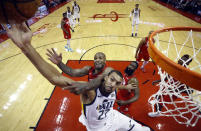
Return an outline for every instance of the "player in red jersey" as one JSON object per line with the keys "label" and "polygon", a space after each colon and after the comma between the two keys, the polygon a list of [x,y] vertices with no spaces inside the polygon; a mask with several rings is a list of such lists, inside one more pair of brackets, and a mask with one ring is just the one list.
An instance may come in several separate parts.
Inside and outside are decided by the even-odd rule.
{"label": "player in red jersey", "polygon": [[74,31],[70,26],[69,20],[66,16],[66,13],[63,13],[63,17],[61,21],[61,27],[63,31],[64,37],[66,40],[67,38],[67,45],[66,43],[65,47],[67,50],[72,52],[73,51],[70,46],[71,33],[70,30],[71,29],[73,33]]}
{"label": "player in red jersey", "polygon": [[[60,55],[57,54],[53,48],[51,52],[51,50],[46,50],[48,51],[47,55],[49,56],[49,60],[53,63],[57,65],[62,71],[72,77],[80,77],[88,75],[88,80],[89,80],[91,85],[86,85],[84,84],[80,85],[76,85],[77,87],[82,86],[83,89],[83,86],[91,86],[98,85],[99,82],[100,84],[100,80],[105,76],[112,70],[114,70],[110,67],[106,67],[106,57],[104,53],[100,52],[96,53],[94,57],[94,65],[93,67],[88,65],[83,67],[84,68],[77,69],[73,69],[70,67],[65,65],[62,61],[62,56],[61,52]],[[93,81],[90,80],[94,79],[93,80]],[[96,78],[98,79],[95,79]]]}
{"label": "player in red jersey", "polygon": [[116,108],[122,112],[122,113],[126,114],[128,112],[129,108],[130,105],[139,98],[139,92],[138,81],[136,77],[134,75],[135,70],[138,68],[138,63],[134,61],[132,62],[128,65],[124,71],[123,78],[123,83],[121,84],[126,85],[133,83],[135,83],[137,85],[135,89],[131,90],[127,90],[121,89],[123,90],[118,90],[117,95],[117,100],[118,108]]}
{"label": "player in red jersey", "polygon": [[[148,64],[150,57],[148,51],[148,43],[149,45],[148,39],[151,34],[153,31],[150,31],[149,34],[149,36],[144,38],[143,37],[139,44],[136,50],[136,51],[135,57],[138,63],[139,62],[143,59],[144,59],[143,65],[139,68],[144,72],[145,72],[145,69],[144,68],[146,64]],[[155,43],[155,41],[153,38],[153,43]]]}
{"label": "player in red jersey", "polygon": [[49,56],[49,60],[53,63],[57,65],[62,71],[72,77],[80,77],[84,76],[89,75],[89,80],[92,79],[96,78],[98,76],[102,73],[104,72],[108,72],[108,73],[113,69],[110,67],[106,67],[106,57],[104,53],[100,52],[96,53],[94,57],[94,66],[87,66],[89,65],[82,67],[84,68],[78,69],[73,69],[70,67],[65,65],[62,61],[62,54],[58,55],[54,50],[53,48],[51,52],[49,49],[47,55]]}
{"label": "player in red jersey", "polygon": [[[82,84],[78,83],[74,84],[74,85],[78,91],[78,93],[81,92],[84,87],[89,87],[87,86],[94,87],[100,84],[102,80],[113,68],[109,67],[106,66],[106,57],[104,53],[100,52],[96,53],[94,57],[94,66],[87,66],[89,65],[82,67],[84,68],[77,69],[73,69],[70,67],[65,65],[62,61],[62,54],[58,55],[54,49],[53,48],[51,52],[51,50],[46,50],[48,51],[47,55],[49,56],[49,60],[53,63],[57,65],[62,71],[72,77],[80,77],[88,75],[89,85],[88,85],[85,83]],[[135,85],[129,84],[130,85],[126,85],[130,88]],[[122,87],[124,87],[123,85]],[[79,90],[80,89],[82,90]]]}

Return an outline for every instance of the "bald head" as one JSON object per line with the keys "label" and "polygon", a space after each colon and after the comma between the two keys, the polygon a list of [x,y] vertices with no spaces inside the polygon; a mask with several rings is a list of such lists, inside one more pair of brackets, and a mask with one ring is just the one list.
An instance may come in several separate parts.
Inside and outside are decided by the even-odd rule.
{"label": "bald head", "polygon": [[95,57],[99,57],[100,56],[104,58],[105,60],[106,58],[106,57],[104,53],[102,52],[97,52],[94,57],[95,60]]}
{"label": "bald head", "polygon": [[104,68],[106,61],[106,57],[104,53],[103,52],[99,52],[95,54],[94,59],[94,65],[95,69],[100,70],[102,70]]}

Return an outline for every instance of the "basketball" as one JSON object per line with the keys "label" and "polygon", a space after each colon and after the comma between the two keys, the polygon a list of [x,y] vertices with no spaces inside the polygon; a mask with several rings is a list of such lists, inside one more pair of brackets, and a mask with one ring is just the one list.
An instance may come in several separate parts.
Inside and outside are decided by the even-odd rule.
{"label": "basketball", "polygon": [[0,3],[0,23],[8,23],[9,20],[13,20],[17,23],[21,23],[34,16],[35,12],[36,12],[39,5],[41,1],[42,0],[1,0]]}

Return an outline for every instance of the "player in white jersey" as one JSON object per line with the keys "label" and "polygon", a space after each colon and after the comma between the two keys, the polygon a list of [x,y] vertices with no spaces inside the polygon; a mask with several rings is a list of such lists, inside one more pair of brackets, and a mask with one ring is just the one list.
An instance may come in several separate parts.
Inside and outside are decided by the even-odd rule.
{"label": "player in white jersey", "polygon": [[136,28],[135,36],[137,36],[138,31],[138,27],[140,15],[140,11],[141,11],[139,8],[139,4],[136,4],[135,7],[136,8],[132,10],[130,14],[130,20],[132,20],[132,35],[131,35],[133,38],[134,30],[134,25]]}
{"label": "player in white jersey", "polygon": [[78,4],[77,4],[75,0],[74,3],[72,10],[74,17],[76,23],[76,19],[78,19],[78,24],[80,24],[80,8]]}
{"label": "player in white jersey", "polygon": [[88,130],[97,131],[114,131],[118,130],[141,131],[149,131],[150,128],[143,126],[132,119],[114,110],[113,111],[113,106],[115,98],[116,98],[115,93],[116,88],[123,89],[135,89],[135,84],[122,88],[121,85],[123,78],[122,74],[118,71],[112,70],[109,74],[99,81],[98,86],[89,86],[83,88],[79,87],[80,92],[76,92],[78,91],[76,83],[83,84],[89,84],[88,82],[82,83],[76,82],[71,79],[64,76],[53,66],[44,60],[31,44],[32,32],[28,28],[25,23],[22,24],[12,24],[10,29],[5,25],[6,30],[8,35],[13,42],[32,63],[45,78],[51,83],[64,89],[70,90],[72,93],[79,94],[81,93],[81,102],[86,105],[86,110],[83,112],[82,117],[85,122],[83,122]]}
{"label": "player in white jersey", "polygon": [[88,131],[150,131],[150,127],[144,126],[138,123],[132,119],[128,117],[113,109],[113,106],[116,99],[116,88],[125,89],[132,89],[128,87],[124,88],[126,87],[121,88],[121,84],[123,80],[123,76],[120,72],[116,70],[112,70],[102,81],[97,89],[92,91],[86,95],[82,95],[81,98],[83,104],[82,106],[83,110],[79,120],[83,125],[85,125]]}
{"label": "player in white jersey", "polygon": [[72,29],[74,30],[75,25],[74,16],[73,16],[71,11],[70,8],[71,7],[67,7],[66,17],[69,19],[69,22]]}

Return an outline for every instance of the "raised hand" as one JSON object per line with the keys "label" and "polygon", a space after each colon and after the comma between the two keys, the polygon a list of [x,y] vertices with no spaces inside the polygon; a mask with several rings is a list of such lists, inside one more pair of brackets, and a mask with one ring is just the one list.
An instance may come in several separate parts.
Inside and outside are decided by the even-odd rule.
{"label": "raised hand", "polygon": [[21,49],[25,46],[31,43],[31,40],[33,35],[32,33],[25,23],[24,21],[23,23],[19,24],[10,24],[11,26],[10,30],[7,26],[8,25],[3,25],[6,30],[8,37],[11,38],[11,39],[17,47],[18,46]]}
{"label": "raised hand", "polygon": [[[58,65],[59,63],[62,62],[62,54],[61,53],[58,55],[56,52],[52,47],[51,50],[47,49],[48,53],[45,54],[50,58],[48,58],[53,63],[55,64]],[[51,50],[53,50],[51,51]]]}

